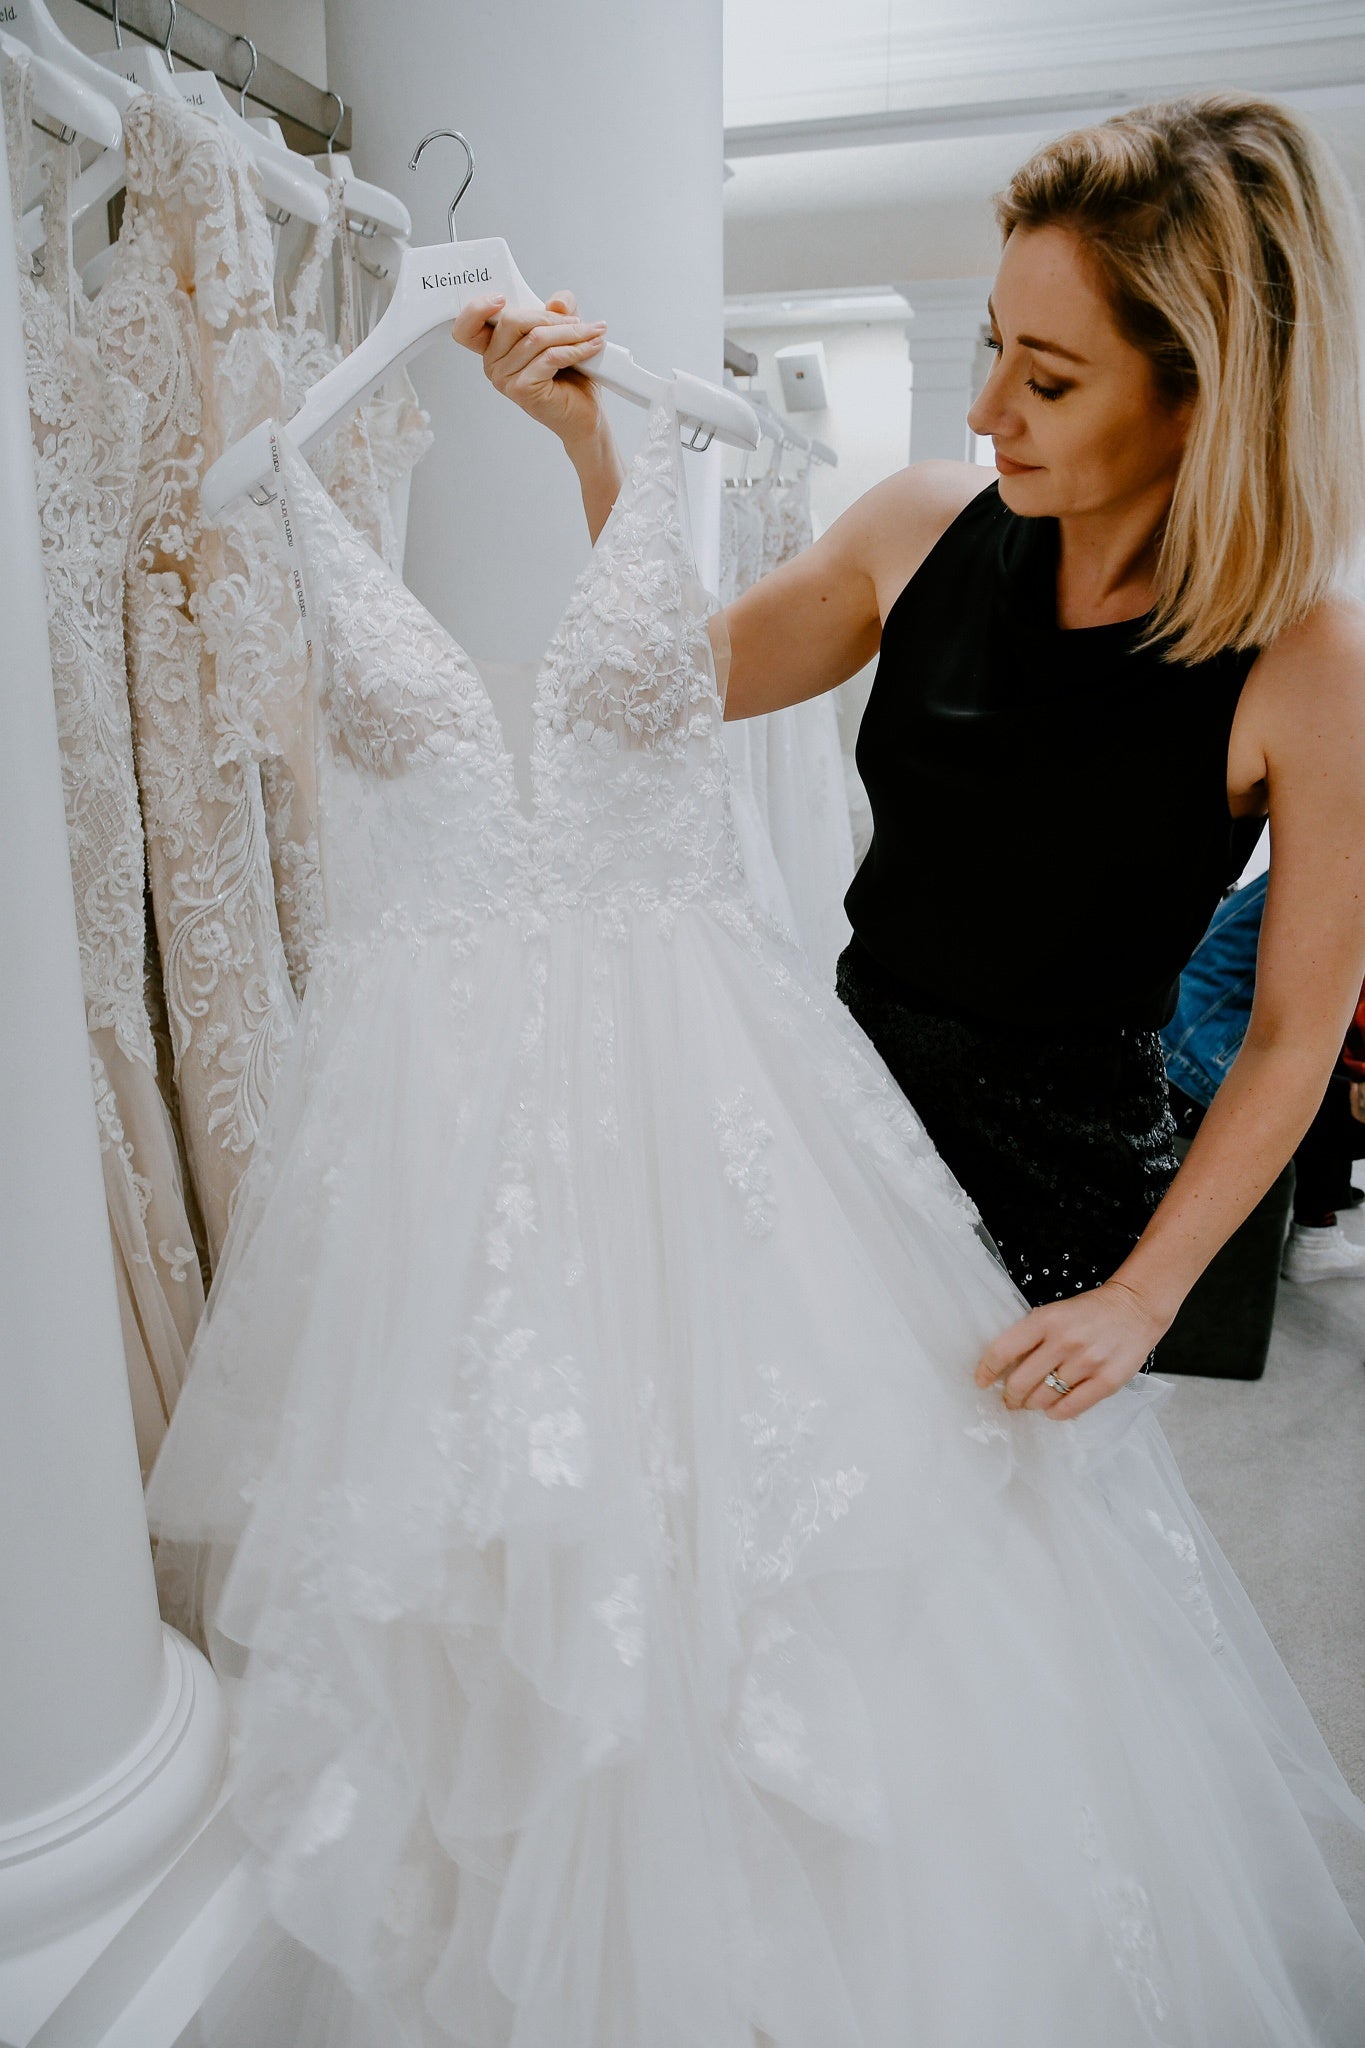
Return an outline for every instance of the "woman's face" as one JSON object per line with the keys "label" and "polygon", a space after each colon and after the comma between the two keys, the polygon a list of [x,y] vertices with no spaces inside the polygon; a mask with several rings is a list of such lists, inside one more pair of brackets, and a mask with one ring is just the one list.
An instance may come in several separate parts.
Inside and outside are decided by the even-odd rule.
{"label": "woman's face", "polygon": [[1005,244],[990,303],[992,345],[998,356],[986,386],[967,417],[973,430],[992,439],[1001,476],[1000,496],[1010,509],[1023,516],[1063,516],[1122,510],[1171,493],[1188,429],[1189,406],[1172,406],[1158,393],[1149,360],[1120,333],[1078,237],[1066,228],[1015,229]]}

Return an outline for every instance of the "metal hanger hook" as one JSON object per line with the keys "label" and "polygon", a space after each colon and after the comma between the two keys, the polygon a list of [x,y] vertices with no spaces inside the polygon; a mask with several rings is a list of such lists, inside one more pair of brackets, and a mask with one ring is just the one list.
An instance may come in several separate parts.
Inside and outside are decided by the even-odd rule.
{"label": "metal hanger hook", "polygon": [[428,144],[439,138],[450,139],[458,143],[465,152],[468,166],[465,176],[450,204],[448,215],[448,228],[449,238],[453,243],[456,239],[454,222],[456,210],[474,175],[475,161],[473,150],[466,137],[458,131],[437,129],[426,134],[417,145],[409,164],[409,171],[416,171],[422,155]]}
{"label": "metal hanger hook", "polygon": [[121,0],[113,0],[113,24],[116,46],[119,50],[123,48],[123,36],[121,20]]}
{"label": "metal hanger hook", "polygon": [[246,78],[239,88],[239,110],[245,119],[245,104],[248,90],[254,79],[259,63],[258,48],[250,37],[239,33],[236,39],[245,42],[251,55],[251,66]]}
{"label": "metal hanger hook", "polygon": [[166,61],[168,69],[173,71],[174,67],[171,45],[175,31],[178,11],[177,0],[169,0],[170,13],[167,34],[162,47],[162,53]]}
{"label": "metal hanger hook", "polygon": [[328,88],[329,95],[336,101],[337,115],[332,130],[327,139],[326,150],[328,158],[332,160],[335,140],[345,117],[346,105],[341,95],[333,88]]}

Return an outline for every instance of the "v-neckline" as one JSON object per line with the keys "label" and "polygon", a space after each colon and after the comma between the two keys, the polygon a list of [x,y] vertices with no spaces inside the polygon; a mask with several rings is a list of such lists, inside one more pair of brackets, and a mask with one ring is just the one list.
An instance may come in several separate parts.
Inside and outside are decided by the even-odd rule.
{"label": "v-neckline", "polygon": [[285,427],[280,436],[324,500],[325,516],[336,520],[349,538],[364,549],[378,571],[398,585],[409,600],[427,614],[478,687],[502,759],[515,791],[514,811],[528,828],[535,827],[541,812],[542,792],[537,771],[537,744],[545,708],[549,674],[563,631],[587,584],[611,558],[622,521],[640,487],[658,433],[668,447],[671,497],[680,528],[679,567],[698,578],[683,470],[676,401],[670,396],[658,399],[648,412],[645,430],[607,519],[592,544],[589,556],[573,580],[544,651],[534,663],[506,665],[534,668],[531,699],[530,805],[523,806],[516,776],[516,760],[508,743],[505,728],[477,661],[455,634],[443,625],[336,506]]}

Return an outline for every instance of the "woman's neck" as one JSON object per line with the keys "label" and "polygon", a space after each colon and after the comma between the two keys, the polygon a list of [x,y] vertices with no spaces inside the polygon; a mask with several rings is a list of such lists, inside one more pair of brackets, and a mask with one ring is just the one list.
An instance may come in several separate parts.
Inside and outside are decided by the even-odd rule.
{"label": "woman's neck", "polygon": [[1136,498],[1094,513],[1060,515],[1057,569],[1056,612],[1058,626],[1065,630],[1117,623],[1143,616],[1154,604],[1161,529],[1169,512],[1172,489],[1162,484]]}

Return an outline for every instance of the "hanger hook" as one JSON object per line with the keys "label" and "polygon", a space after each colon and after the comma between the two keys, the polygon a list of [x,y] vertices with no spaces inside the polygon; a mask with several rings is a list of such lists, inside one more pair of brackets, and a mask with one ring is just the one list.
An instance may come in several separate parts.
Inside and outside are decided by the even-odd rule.
{"label": "hanger hook", "polygon": [[448,218],[449,240],[455,241],[455,212],[474,175],[475,163],[474,153],[466,137],[458,131],[437,129],[426,134],[418,144],[409,163],[409,171],[416,171],[422,154],[430,142],[439,138],[453,139],[462,147],[466,155],[468,166],[465,176],[449,207]]}
{"label": "hanger hook", "polygon": [[326,142],[326,152],[329,160],[332,158],[335,140],[345,116],[346,106],[344,99],[334,88],[328,88],[329,95],[335,100],[337,108],[336,120]]}
{"label": "hanger hook", "polygon": [[113,26],[117,49],[123,49],[123,36],[121,20],[121,0],[113,0]]}
{"label": "hanger hook", "polygon": [[169,0],[169,21],[166,37],[162,47],[162,53],[166,61],[168,69],[173,71],[174,67],[171,46],[176,26],[178,10],[177,0]]}
{"label": "hanger hook", "polygon": [[251,65],[246,78],[239,88],[239,107],[241,114],[245,118],[245,104],[248,90],[254,79],[259,63],[259,56],[257,47],[251,37],[239,33],[236,39],[245,42],[251,55]]}

